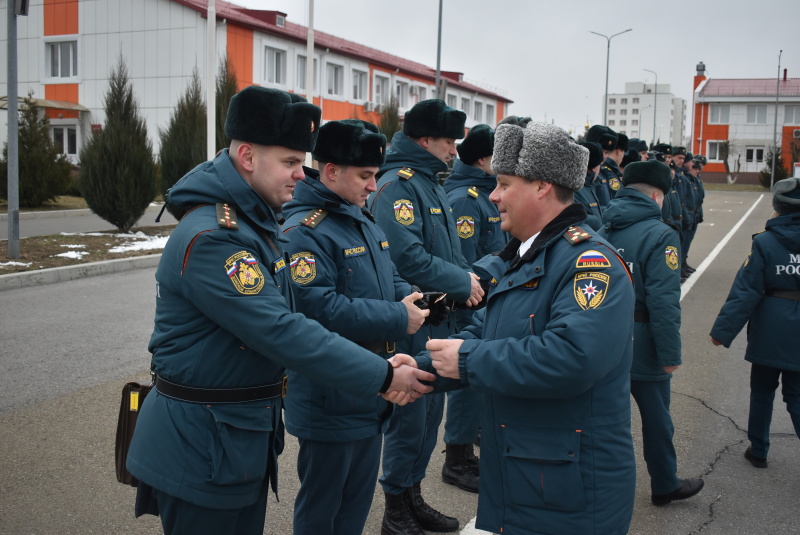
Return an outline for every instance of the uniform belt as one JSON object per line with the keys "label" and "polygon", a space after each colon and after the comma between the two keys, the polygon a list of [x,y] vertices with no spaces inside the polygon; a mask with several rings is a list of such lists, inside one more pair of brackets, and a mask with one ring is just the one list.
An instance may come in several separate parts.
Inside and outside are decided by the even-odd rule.
{"label": "uniform belt", "polygon": [[394,354],[396,351],[396,347],[395,342],[355,342],[360,346],[374,353],[379,354],[387,353],[390,354]]}
{"label": "uniform belt", "polygon": [[634,322],[639,323],[649,323],[650,321],[649,311],[645,309],[635,309],[634,314]]}
{"label": "uniform belt", "polygon": [[766,290],[765,293],[766,296],[776,297],[798,301],[800,301],[800,291],[796,290]]}
{"label": "uniform belt", "polygon": [[265,400],[280,397],[285,397],[288,385],[288,380],[285,374],[280,382],[268,385],[254,387],[221,389],[196,388],[177,384],[156,376],[155,381],[155,388],[161,394],[167,397],[181,401],[204,404],[231,404]]}

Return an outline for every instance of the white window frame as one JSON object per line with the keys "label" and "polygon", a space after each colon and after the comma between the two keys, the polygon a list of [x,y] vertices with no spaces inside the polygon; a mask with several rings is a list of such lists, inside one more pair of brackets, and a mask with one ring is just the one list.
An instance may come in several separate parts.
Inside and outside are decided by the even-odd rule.
{"label": "white window frame", "polygon": [[485,123],[490,125],[494,125],[495,119],[495,106],[492,104],[487,104],[486,109],[486,118]]}
{"label": "white window frame", "polygon": [[708,124],[730,124],[730,104],[710,104],[709,109]]}
{"label": "white window frame", "polygon": [[627,126],[627,121],[626,119],[622,119],[621,121],[620,119],[620,126]]}
{"label": "white window frame", "polygon": [[608,125],[611,126],[615,126],[615,121],[614,119],[610,119],[609,121],[608,119]]}
{"label": "white window frame", "polygon": [[387,106],[390,104],[392,95],[390,86],[391,80],[389,73],[378,73],[376,72],[373,78],[373,100],[375,104]]}
{"label": "white window frame", "polygon": [[767,124],[767,104],[753,104],[746,106],[746,124]]}
{"label": "white window frame", "polygon": [[475,100],[473,108],[473,116],[474,120],[479,122],[483,120],[483,102]]}
{"label": "white window frame", "polygon": [[264,66],[263,77],[264,83],[273,86],[287,87],[287,72],[288,54],[288,50],[266,44],[264,46]]}
{"label": "white window frame", "polygon": [[800,125],[800,105],[785,105],[784,121],[784,125]]}
{"label": "white window frame", "polygon": [[338,63],[327,61],[325,68],[325,97],[344,97],[344,80],[345,70],[344,65]]}
{"label": "white window frame", "polygon": [[626,98],[621,98],[620,100],[620,104],[627,104],[628,99]]}
{"label": "white window frame", "polygon": [[470,114],[471,106],[471,101],[469,98],[461,96],[461,109],[469,118]]}
{"label": "white window frame", "polygon": [[396,79],[394,89],[394,96],[396,100],[398,108],[403,109],[409,108],[410,88],[410,84],[408,81],[401,79]]}
{"label": "white window frame", "polygon": [[[756,163],[754,164],[764,163],[766,154],[766,149],[762,146],[746,146],[745,149],[745,163]],[[758,158],[760,154],[760,159]]]}
{"label": "white window frame", "polygon": [[706,153],[708,161],[721,162],[724,161],[719,158],[719,145],[725,142],[725,140],[708,140],[706,143]]}
{"label": "white window frame", "polygon": [[354,69],[351,70],[351,82],[352,92],[351,96],[353,100],[362,102],[368,99],[369,78],[369,73],[360,69]]}
{"label": "white window frame", "polygon": [[[62,131],[65,136],[64,144],[68,146],[62,147],[61,154],[65,154],[70,162],[77,164],[81,148],[80,130],[80,126],[77,119],[70,120],[66,119],[51,119],[50,137],[56,144],[56,130]],[[68,140],[69,130],[74,130],[75,136],[75,141],[74,152],[69,151]]]}
{"label": "white window frame", "polygon": [[[80,76],[82,71],[81,58],[81,41],[79,35],[64,35],[62,36],[50,36],[43,38],[42,55],[42,66],[43,70],[42,77],[43,83],[53,84],[64,83],[75,83],[80,81]],[[74,43],[74,47],[70,48],[73,53],[70,63],[70,71],[69,76],[60,76],[62,62],[60,53],[61,49],[60,45],[64,43]],[[59,74],[55,76],[51,75],[52,69],[52,56],[51,47],[55,45],[59,45]]]}
{"label": "white window frame", "polygon": [[[296,54],[295,67],[296,71],[295,76],[295,90],[300,93],[306,94],[305,80],[307,67],[306,56],[302,54]],[[315,56],[313,67],[313,93],[318,93],[319,82],[318,65],[318,60]],[[303,63],[302,68],[300,65],[301,59]]]}
{"label": "white window frame", "polygon": [[447,106],[448,106],[454,109],[458,109],[458,96],[454,94],[449,94],[446,96]]}

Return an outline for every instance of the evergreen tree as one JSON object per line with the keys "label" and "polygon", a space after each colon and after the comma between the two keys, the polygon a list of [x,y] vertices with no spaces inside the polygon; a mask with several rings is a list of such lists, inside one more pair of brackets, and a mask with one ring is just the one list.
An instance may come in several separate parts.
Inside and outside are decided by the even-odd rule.
{"label": "evergreen tree", "polygon": [[385,106],[380,116],[379,130],[386,136],[388,142],[390,143],[395,133],[401,130],[401,128],[397,102],[393,96],[389,104]]}
{"label": "evergreen tree", "polygon": [[149,204],[155,197],[157,189],[156,166],[153,155],[152,144],[148,138],[144,117],[140,115],[124,59],[121,54],[116,67],[110,74],[108,90],[104,98],[106,122],[101,131],[93,133],[80,155],[81,166],[80,175],[83,196],[94,213],[126,233],[141,217]]}
{"label": "evergreen tree", "polygon": [[[161,168],[161,175],[160,192],[166,199],[166,192],[183,176],[199,164],[206,160],[206,107],[202,92],[199,74],[196,67],[185,93],[180,99],[171,116],[166,130],[160,131],[161,143],[159,157]],[[179,217],[172,206],[166,206],[174,216]]]}
{"label": "evergreen tree", "polygon": [[217,151],[230,146],[231,140],[225,135],[224,126],[230,101],[233,96],[238,92],[238,83],[235,72],[226,55],[222,58],[216,80],[216,149]]}
{"label": "evergreen tree", "polygon": [[[68,186],[72,167],[65,155],[61,153],[50,138],[50,123],[46,116],[40,114],[31,91],[19,110],[18,153],[19,170],[18,195],[20,207],[38,207],[64,193]],[[7,195],[8,187],[7,179],[8,173],[8,143],[3,146],[2,159],[0,163],[0,186],[2,190],[0,194],[4,199]]]}
{"label": "evergreen tree", "polygon": [[774,182],[787,178],[789,174],[784,164],[781,152],[781,148],[777,146],[777,150],[773,152],[772,148],[769,149],[765,158],[765,166],[759,173],[759,180],[762,186],[770,190],[773,184],[772,179],[772,165],[773,153],[776,159],[775,170],[775,177]]}

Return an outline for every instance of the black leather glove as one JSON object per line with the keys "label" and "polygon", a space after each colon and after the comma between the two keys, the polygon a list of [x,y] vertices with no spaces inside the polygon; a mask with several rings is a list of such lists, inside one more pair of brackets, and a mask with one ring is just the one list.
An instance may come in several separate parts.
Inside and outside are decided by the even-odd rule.
{"label": "black leather glove", "polygon": [[423,297],[413,303],[422,310],[430,310],[430,314],[426,318],[424,324],[437,326],[448,319],[450,310],[446,298],[446,294],[441,292],[423,292]]}

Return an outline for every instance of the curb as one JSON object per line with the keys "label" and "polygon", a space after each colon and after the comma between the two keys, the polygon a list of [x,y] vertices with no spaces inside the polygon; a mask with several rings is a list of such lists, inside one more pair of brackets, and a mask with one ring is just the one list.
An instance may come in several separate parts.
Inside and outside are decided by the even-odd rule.
{"label": "curb", "polygon": [[[55,210],[51,211],[27,212],[19,212],[19,220],[32,219],[44,219],[60,217],[66,217],[88,215],[93,213],[90,209]],[[8,218],[8,212],[0,214],[0,222],[7,222]]]}
{"label": "curb", "polygon": [[6,275],[0,275],[0,292],[7,290],[17,289],[79,279],[87,277],[123,272],[137,269],[157,267],[162,254],[144,256],[126,258],[39,270],[35,271],[14,273]]}

